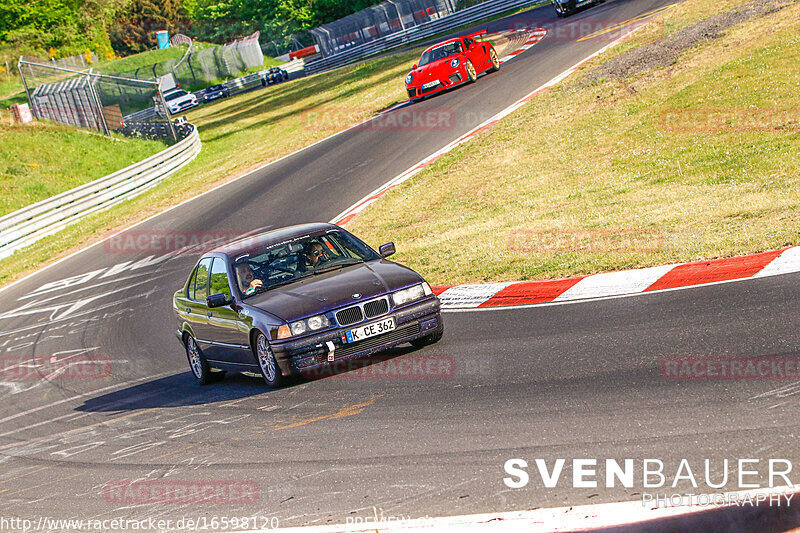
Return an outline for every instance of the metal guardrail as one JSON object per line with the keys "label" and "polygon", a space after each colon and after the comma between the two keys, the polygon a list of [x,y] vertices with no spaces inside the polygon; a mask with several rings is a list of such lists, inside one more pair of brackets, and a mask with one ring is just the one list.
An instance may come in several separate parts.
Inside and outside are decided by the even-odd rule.
{"label": "metal guardrail", "polygon": [[488,0],[477,5],[459,11],[451,15],[410,28],[364,44],[355,46],[343,52],[310,62],[305,65],[306,74],[315,74],[331,70],[373,55],[386,51],[404,44],[428,37],[510,10],[542,3],[542,0]]}
{"label": "metal guardrail", "polygon": [[176,144],[144,160],[104,177],[6,215],[0,218],[0,259],[4,258],[42,238],[78,221],[89,214],[105,209],[137,195],[154,186],[189,162],[200,152],[201,143],[196,127],[192,126],[191,133]]}

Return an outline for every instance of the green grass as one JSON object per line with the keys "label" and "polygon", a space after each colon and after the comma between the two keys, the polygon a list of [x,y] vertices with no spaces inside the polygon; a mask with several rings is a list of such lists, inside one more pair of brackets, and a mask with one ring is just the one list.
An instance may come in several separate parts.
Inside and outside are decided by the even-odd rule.
{"label": "green grass", "polygon": [[[676,64],[620,81],[583,85],[580,74],[538,97],[470,143],[463,145],[371,206],[347,226],[373,244],[392,240],[397,243],[399,260],[424,273],[433,283],[485,282],[551,278],[745,254],[800,244],[800,125],[800,37],[800,3],[778,13],[743,24],[718,41],[704,43],[684,53]],[[702,17],[741,5],[741,0],[716,1],[698,0],[681,4],[664,15],[663,24],[673,32]],[[627,50],[653,40],[653,32],[645,32],[624,45]],[[600,63],[594,60],[583,69],[585,73]]]}
{"label": "green grass", "polygon": [[[98,62],[97,66],[101,71],[110,72],[127,72],[146,67],[173,59],[180,59],[187,51],[188,45],[182,45],[163,49],[156,49],[104,62],[102,61]],[[195,42],[195,50],[201,50],[215,45],[201,42]]]}
{"label": "green grass", "polygon": [[121,169],[164,149],[165,145],[159,142],[115,137],[110,139],[101,135],[51,123],[36,123],[24,125],[10,125],[4,121],[0,126],[0,216],[24,207]]}

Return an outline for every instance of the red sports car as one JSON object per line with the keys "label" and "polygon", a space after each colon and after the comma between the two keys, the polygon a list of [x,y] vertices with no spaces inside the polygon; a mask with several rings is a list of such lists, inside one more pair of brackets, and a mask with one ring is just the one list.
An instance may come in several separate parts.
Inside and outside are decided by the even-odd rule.
{"label": "red sports car", "polygon": [[413,65],[412,70],[405,78],[406,87],[410,101],[416,101],[433,94],[461,84],[474,82],[480,73],[497,71],[501,67],[496,51],[490,42],[476,42],[474,37],[487,33],[483,31],[463,37],[448,39],[425,50],[422,54],[418,65]]}

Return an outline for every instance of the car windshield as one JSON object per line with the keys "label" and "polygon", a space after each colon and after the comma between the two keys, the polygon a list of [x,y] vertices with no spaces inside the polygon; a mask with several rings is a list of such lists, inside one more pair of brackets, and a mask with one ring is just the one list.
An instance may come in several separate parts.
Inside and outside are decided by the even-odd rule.
{"label": "car windshield", "polygon": [[171,92],[166,94],[164,94],[164,98],[166,101],[170,101],[180,97],[188,94],[187,92],[182,90],[178,90],[178,91]]}
{"label": "car windshield", "polygon": [[461,41],[455,41],[453,42],[447,43],[428,50],[423,53],[420,60],[419,65],[420,66],[460,53],[462,50]]}
{"label": "car windshield", "polygon": [[242,292],[247,297],[296,280],[379,258],[377,253],[353,235],[341,230],[333,230],[324,233],[303,236],[296,239],[254,250],[240,256],[234,261],[233,268],[237,285]]}
{"label": "car windshield", "polygon": [[224,88],[220,85],[214,85],[210,87],[207,89],[210,91],[218,91],[223,89]]}

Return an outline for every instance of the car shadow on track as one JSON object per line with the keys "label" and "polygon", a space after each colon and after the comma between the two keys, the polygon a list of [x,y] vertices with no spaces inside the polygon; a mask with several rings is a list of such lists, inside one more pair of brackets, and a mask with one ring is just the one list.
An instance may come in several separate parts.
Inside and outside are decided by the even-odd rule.
{"label": "car shadow on track", "polygon": [[289,378],[285,386],[279,389],[270,389],[264,383],[262,378],[235,373],[226,376],[207,386],[200,386],[189,371],[149,381],[89,399],[75,410],[85,412],[115,412],[159,408],[168,408],[207,405],[226,402],[278,392],[303,384],[310,383],[320,380],[363,376],[373,365],[382,364],[398,357],[418,351],[418,348],[409,346],[394,348],[371,356],[340,361],[315,371],[304,373],[300,376]]}

